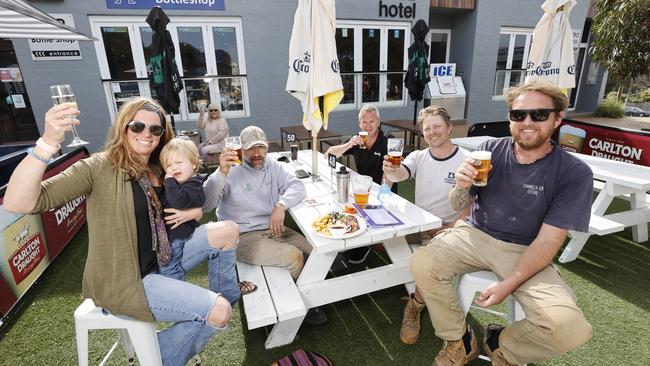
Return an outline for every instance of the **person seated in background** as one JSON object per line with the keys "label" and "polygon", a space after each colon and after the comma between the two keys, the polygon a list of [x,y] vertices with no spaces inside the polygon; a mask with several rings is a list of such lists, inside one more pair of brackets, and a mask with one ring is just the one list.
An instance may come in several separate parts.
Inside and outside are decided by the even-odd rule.
{"label": "person seated in background", "polygon": [[[225,144],[224,139],[229,136],[229,127],[226,119],[221,116],[221,111],[218,105],[214,103],[210,103],[207,108],[201,108],[197,123],[197,127],[200,129],[204,129],[204,136],[203,141],[199,146],[200,157],[206,160],[207,154],[214,153],[220,153],[223,149]],[[206,111],[209,113],[206,115]]]}
{"label": "person seated in background", "polygon": [[[225,247],[220,249],[208,244],[218,239],[215,235],[219,230],[219,225],[213,222],[202,225],[195,219],[168,227],[168,234],[171,245],[171,256],[168,263],[160,266],[160,274],[183,281],[186,273],[207,259],[209,286],[212,291],[219,291],[233,306],[240,297],[240,291],[238,287],[235,266],[235,256],[236,246]],[[205,197],[203,189],[203,179],[196,174],[199,166],[199,153],[195,144],[190,140],[175,138],[167,143],[161,151],[160,158],[162,166],[165,170],[164,184],[165,192],[163,203],[163,208],[185,209],[194,208],[201,208],[205,201]]]}
{"label": "person seated in background", "polygon": [[[412,152],[405,159],[400,166],[393,166],[386,155],[383,165],[383,170],[387,178],[393,182],[399,182],[411,178],[415,178],[415,204],[428,211],[442,220],[442,227],[428,232],[411,234],[406,237],[408,244],[421,244],[426,243],[440,230],[451,227],[456,220],[465,218],[469,213],[469,207],[462,210],[457,210],[452,207],[448,197],[449,190],[455,183],[454,175],[456,168],[470,155],[465,150],[454,145],[451,141],[452,124],[450,116],[445,108],[436,106],[430,106],[420,110],[417,121],[429,148]],[[415,344],[419,338],[420,328],[420,314],[426,305],[417,287],[409,297],[403,312],[403,319],[400,334],[400,340],[406,344]]]}
{"label": "person seated in background", "polygon": [[521,305],[526,317],[507,326],[489,324],[484,334],[483,349],[494,365],[509,365],[539,362],[575,349],[591,338],[592,328],[576,303],[575,295],[552,264],[553,258],[564,243],[569,229],[586,232],[589,226],[593,179],[592,171],[584,162],[558,147],[550,138],[563,119],[568,102],[563,90],[547,82],[536,80],[511,89],[506,94],[511,136],[487,141],[478,146],[478,150],[491,152],[491,169],[486,179],[473,186],[480,162],[469,158],[458,167],[455,174],[456,183],[449,193],[452,208],[462,211],[473,204],[469,219],[439,233],[427,245],[417,249],[410,260],[410,270],[426,304],[436,335],[444,340],[444,346],[434,359],[434,365],[463,365],[479,356],[478,342],[459,304],[454,280],[464,273],[486,270],[493,272],[498,280],[481,292],[475,302],[484,308],[501,303],[510,294]]}
{"label": "person seated in background", "polygon": [[[383,183],[390,185],[392,184],[385,179],[382,169],[383,158],[387,153],[387,140],[391,135],[382,131],[380,125],[380,114],[378,108],[372,104],[364,104],[358,114],[360,131],[367,133],[367,138],[364,144],[362,139],[358,134],[353,136],[350,140],[342,144],[330,147],[325,153],[339,157],[343,155],[353,154],[354,158],[356,170],[359,174],[371,176],[374,182],[381,185]],[[349,250],[345,252],[349,262],[353,264],[360,264],[364,262],[370,251],[370,247],[368,246]],[[391,190],[397,194],[397,184],[393,184]]]}
{"label": "person seated in background", "polygon": [[[4,197],[4,208],[11,212],[36,214],[58,207],[80,196],[86,196],[88,235],[88,251],[83,278],[83,296],[90,299],[105,311],[149,322],[172,322],[172,325],[158,332],[158,341],[164,366],[185,365],[189,359],[202,351],[210,339],[225,328],[233,314],[231,304],[220,294],[189,283],[161,275],[159,269],[170,261],[171,251],[164,222],[178,224],[201,217],[201,209],[173,213],[164,218],[161,203],[164,194],[159,156],[162,146],[175,136],[160,105],[148,98],[134,98],[123,104],[109,130],[105,150],[77,162],[62,172],[44,181],[43,176],[49,162],[64,140],[64,134],[80,122],[76,118],[79,112],[75,103],[64,103],[50,108],[45,116],[43,136],[13,172]],[[218,250],[235,246],[238,238],[238,227],[232,220],[215,223],[218,228],[210,245]],[[196,211],[193,218],[186,212]]]}
{"label": "person seated in background", "polygon": [[[295,281],[300,274],[306,259],[313,249],[302,234],[284,226],[285,210],[301,202],[306,197],[306,190],[302,182],[283,168],[276,160],[267,158],[268,144],[265,133],[259,127],[249,126],[240,133],[243,150],[241,162],[237,151],[225,147],[221,154],[219,168],[208,177],[204,184],[206,202],[203,207],[204,211],[215,209],[217,217],[221,220],[231,220],[239,224],[240,239],[236,255],[238,261],[257,265],[276,266],[286,269]],[[312,324],[324,323],[327,319],[323,311],[313,308],[308,311],[305,322]]]}

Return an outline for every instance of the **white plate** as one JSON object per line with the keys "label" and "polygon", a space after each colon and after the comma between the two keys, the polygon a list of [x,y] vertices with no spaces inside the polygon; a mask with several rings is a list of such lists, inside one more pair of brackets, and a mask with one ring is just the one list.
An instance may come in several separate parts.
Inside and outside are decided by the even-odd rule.
{"label": "white plate", "polygon": [[[321,232],[314,230],[315,234],[321,237],[329,239],[347,239],[355,237],[366,231],[367,225],[367,224],[364,219],[357,215],[352,215],[356,217],[357,221],[359,224],[359,228],[357,231],[350,233],[346,233],[345,235],[341,236],[333,237],[335,236],[329,236]],[[345,215],[349,215],[351,214],[347,214]]]}

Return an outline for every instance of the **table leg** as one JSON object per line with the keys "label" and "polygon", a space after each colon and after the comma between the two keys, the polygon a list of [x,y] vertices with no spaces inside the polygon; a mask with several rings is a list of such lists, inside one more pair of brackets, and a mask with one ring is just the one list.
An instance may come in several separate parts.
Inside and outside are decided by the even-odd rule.
{"label": "table leg", "polygon": [[590,236],[590,234],[572,231],[570,231],[571,238],[559,258],[559,263],[566,263],[575,260],[587,241]]}
{"label": "table leg", "polygon": [[[638,243],[640,243],[648,241],[648,227],[647,222],[642,222],[639,224],[634,226],[632,229],[633,240]],[[631,210],[648,207],[648,203],[646,199],[646,193],[642,191],[641,192],[631,193],[630,197]]]}
{"label": "table leg", "polygon": [[[400,237],[383,241],[383,244],[390,259],[392,263],[398,263],[404,261],[408,261],[412,254],[411,250],[409,246],[404,237]],[[415,293],[415,283],[416,282],[412,281],[405,284],[406,289],[408,294]]]}
{"label": "table leg", "polygon": [[301,316],[296,318],[295,318],[276,323],[272,329],[265,343],[265,348],[269,349],[285,345],[292,343],[296,335],[305,316]]}

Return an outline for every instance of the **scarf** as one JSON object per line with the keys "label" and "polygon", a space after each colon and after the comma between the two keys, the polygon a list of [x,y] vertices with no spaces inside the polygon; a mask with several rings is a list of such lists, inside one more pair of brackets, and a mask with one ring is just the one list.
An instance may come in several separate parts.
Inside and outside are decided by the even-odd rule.
{"label": "scarf", "polygon": [[163,266],[169,262],[171,254],[171,246],[166,231],[164,219],[162,214],[163,212],[161,203],[146,174],[143,174],[138,182],[146,196],[149,219],[149,222],[151,226],[152,242],[152,250],[156,252],[158,263]]}

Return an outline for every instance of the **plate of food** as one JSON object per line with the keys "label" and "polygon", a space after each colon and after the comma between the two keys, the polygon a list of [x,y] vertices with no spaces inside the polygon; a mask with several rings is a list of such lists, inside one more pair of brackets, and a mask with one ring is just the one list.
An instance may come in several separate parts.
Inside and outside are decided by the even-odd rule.
{"label": "plate of food", "polygon": [[312,223],[312,227],[317,235],[323,237],[331,239],[346,239],[354,237],[364,232],[367,226],[366,222],[358,216],[341,211],[332,211],[319,217]]}

